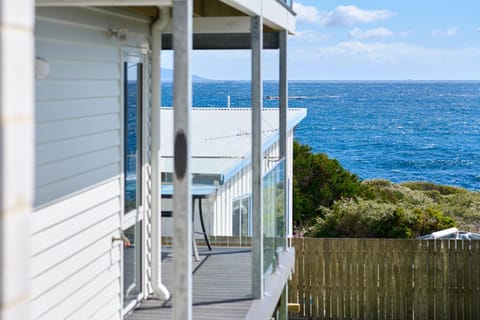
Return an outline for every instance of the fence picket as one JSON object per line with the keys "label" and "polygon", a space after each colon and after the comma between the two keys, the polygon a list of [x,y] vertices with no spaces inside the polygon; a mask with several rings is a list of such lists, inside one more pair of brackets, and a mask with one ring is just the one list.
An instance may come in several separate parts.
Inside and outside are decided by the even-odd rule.
{"label": "fence picket", "polygon": [[423,273],[421,260],[422,258],[421,254],[422,246],[422,242],[414,241],[412,243],[412,247],[415,253],[413,264],[413,319],[421,319],[421,312],[420,312],[422,305],[421,301],[422,293],[422,284],[420,283],[421,277],[422,271]]}
{"label": "fence picket", "polygon": [[457,296],[457,289],[456,266],[456,259],[457,241],[453,240],[448,240],[448,261],[447,263],[448,275],[453,275],[449,277],[445,276],[444,278],[448,288],[446,295],[446,301],[445,301],[448,305],[448,315],[449,315],[448,319],[456,320]]}
{"label": "fence picket", "polygon": [[377,262],[375,259],[375,252],[376,240],[372,239],[369,239],[365,241],[367,247],[366,250],[366,279],[367,309],[368,319],[377,319],[378,315],[377,300]]}
{"label": "fence picket", "polygon": [[465,267],[464,260],[468,258],[464,249],[465,244],[465,240],[457,241],[458,247],[455,256],[456,268],[457,284],[457,297],[456,320],[465,320],[465,312],[464,295],[465,297],[464,280],[466,271],[467,271]]}
{"label": "fence picket", "polygon": [[419,295],[417,299],[418,303],[417,302],[418,316],[414,319],[428,319],[428,303],[427,305],[428,297],[428,264],[429,260],[428,251],[428,247],[430,242],[426,241],[421,241],[423,242],[419,242],[420,248],[418,257],[419,261],[419,266],[418,282],[420,286],[420,291]]}
{"label": "fence picket", "polygon": [[385,282],[387,294],[386,295],[386,308],[385,312],[387,320],[393,319],[393,310],[392,306],[394,301],[394,292],[393,279],[394,275],[393,270],[391,245],[390,247],[387,242],[384,242],[385,260],[386,265],[385,268]]}
{"label": "fence picket", "polygon": [[298,286],[300,289],[299,295],[300,311],[300,315],[305,317],[306,316],[305,305],[305,287],[306,285],[304,277],[303,278],[304,272],[304,262],[306,251],[304,248],[305,241],[302,239],[300,248],[298,250],[301,254],[301,255],[298,260],[299,264],[298,269],[295,273],[296,276],[298,273]]}
{"label": "fence picket", "polygon": [[470,285],[472,289],[471,292],[471,310],[472,319],[476,319],[480,318],[480,304],[478,303],[480,295],[480,241],[471,241],[472,268],[472,272],[471,276],[472,280]]}
{"label": "fence picket", "polygon": [[305,248],[306,250],[308,247],[308,252],[307,249],[305,253],[304,264],[304,276],[306,285],[305,290],[305,313],[307,317],[311,317],[312,315],[311,296],[311,288],[312,280],[311,282],[312,268],[315,268],[312,264],[312,252],[313,248],[309,245],[311,243],[311,239],[307,239]]}
{"label": "fence picket", "polygon": [[310,298],[312,307],[312,311],[311,315],[314,320],[318,311],[318,299],[317,290],[319,281],[318,280],[319,264],[318,264],[320,252],[319,254],[319,248],[312,242],[310,242],[310,247],[312,251],[312,256],[309,262],[311,266],[311,272],[312,274],[310,280],[311,281],[310,285],[311,289]]}
{"label": "fence picket", "polygon": [[431,297],[428,301],[428,311],[429,319],[437,320],[441,319],[437,315],[437,308],[438,310],[437,302],[440,292],[437,285],[437,278],[438,276],[436,267],[438,258],[440,260],[439,254],[437,249],[438,243],[436,240],[429,240],[428,245],[429,261],[427,262],[428,266],[428,289],[427,294]]}
{"label": "fence picket", "polygon": [[415,291],[414,282],[414,274],[416,250],[415,241],[410,240],[406,240],[404,249],[402,253],[407,261],[408,264],[405,267],[405,271],[407,275],[406,279],[405,289],[406,289],[405,293],[406,301],[406,319],[414,319],[413,309],[414,303],[414,295]]}
{"label": "fence picket", "polygon": [[359,296],[359,264],[358,245],[358,241],[351,241],[352,259],[352,302],[351,304],[353,316],[351,317],[354,319],[360,319],[359,312],[359,302],[358,304]]}
{"label": "fence picket", "polygon": [[318,243],[319,250],[320,248],[319,254],[321,255],[318,273],[317,282],[318,280],[317,287],[318,301],[319,303],[318,312],[315,316],[319,319],[323,319],[325,314],[325,242],[322,238],[322,241]]}
{"label": "fence picket", "polygon": [[331,269],[332,280],[331,284],[332,288],[331,294],[332,300],[331,311],[332,319],[339,319],[338,316],[338,274],[338,239],[334,239],[330,248],[332,268]]}
{"label": "fence picket", "polygon": [[346,238],[343,243],[343,250],[345,270],[344,284],[345,300],[345,319],[353,319],[352,308],[352,301],[353,297],[352,292],[352,256],[351,243],[353,243]]}
{"label": "fence picket", "polygon": [[[299,303],[298,294],[300,291],[298,287],[298,277],[292,275],[289,282],[288,283],[288,302],[293,303]],[[298,261],[301,256],[301,253],[297,251],[299,249],[296,249],[296,256],[294,268],[294,273],[299,270],[298,269]],[[295,249],[300,247],[300,242],[302,239],[301,239],[296,238],[292,239],[292,245]]]}

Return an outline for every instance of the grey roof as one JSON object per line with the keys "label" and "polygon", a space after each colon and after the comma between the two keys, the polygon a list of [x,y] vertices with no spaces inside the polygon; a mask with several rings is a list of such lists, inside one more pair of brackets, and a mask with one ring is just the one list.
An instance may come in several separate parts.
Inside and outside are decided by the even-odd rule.
{"label": "grey roof", "polygon": [[[191,142],[192,168],[191,172],[197,174],[214,174],[221,175],[226,179],[242,168],[250,163],[249,157],[251,150],[251,108],[193,108],[191,119],[192,140]],[[161,108],[161,144],[162,164],[164,172],[173,172],[173,108]],[[278,140],[278,108],[263,108],[262,113],[262,138],[264,150],[270,146]],[[300,121],[306,117],[306,109],[288,108],[288,130],[292,130]]]}

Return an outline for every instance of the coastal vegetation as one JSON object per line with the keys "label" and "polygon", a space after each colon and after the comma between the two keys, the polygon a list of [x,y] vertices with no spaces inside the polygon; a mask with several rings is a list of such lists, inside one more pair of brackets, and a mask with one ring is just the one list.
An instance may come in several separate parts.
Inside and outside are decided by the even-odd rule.
{"label": "coastal vegetation", "polygon": [[294,224],[308,236],[325,237],[412,238],[450,227],[456,226],[466,231],[477,231],[480,226],[480,193],[456,187],[439,185],[426,182],[411,182],[396,184],[386,180],[369,180],[361,181],[358,176],[349,172],[335,159],[331,159],[325,154],[312,152],[310,147],[294,141],[294,171],[293,192]]}

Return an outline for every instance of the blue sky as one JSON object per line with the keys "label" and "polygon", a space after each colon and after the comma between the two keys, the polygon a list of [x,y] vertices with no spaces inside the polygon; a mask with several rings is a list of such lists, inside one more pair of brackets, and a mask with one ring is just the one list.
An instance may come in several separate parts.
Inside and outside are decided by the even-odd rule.
{"label": "blue sky", "polygon": [[[407,0],[392,0],[388,1],[370,0],[350,2],[342,2],[330,0],[296,0],[294,6],[297,16],[296,35],[289,37],[289,78],[295,80],[480,80],[480,0],[423,0],[419,1]],[[194,51],[192,70],[194,74],[211,79],[240,80],[250,79],[250,51]],[[263,70],[265,79],[278,79],[278,51],[264,51],[264,65]],[[167,57],[164,61],[164,67],[171,67],[171,58]]]}

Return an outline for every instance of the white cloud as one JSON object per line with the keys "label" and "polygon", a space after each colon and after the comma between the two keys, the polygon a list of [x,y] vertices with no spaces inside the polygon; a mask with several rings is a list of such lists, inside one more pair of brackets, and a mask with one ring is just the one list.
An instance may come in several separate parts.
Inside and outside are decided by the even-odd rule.
{"label": "white cloud", "polygon": [[317,8],[313,6],[309,6],[296,2],[293,3],[293,8],[297,15],[296,19],[298,23],[299,22],[316,23],[320,21],[320,17],[319,12]]}
{"label": "white cloud", "polygon": [[413,33],[410,29],[409,31],[403,31],[398,33],[399,36],[404,37],[411,35]]}
{"label": "white cloud", "polygon": [[320,13],[320,21],[326,26],[337,26],[341,27],[346,26],[351,26],[358,23],[366,23],[388,19],[394,16],[396,14],[394,12],[387,10],[364,10],[357,7],[353,5],[349,5],[345,6],[338,6],[332,11]]}
{"label": "white cloud", "polygon": [[441,48],[429,48],[401,42],[393,43],[381,43],[383,42],[368,43],[360,41],[347,41],[340,42],[332,46],[318,48],[316,51],[311,52],[309,58],[316,60],[328,60],[333,59],[343,61],[349,60],[346,58],[373,62],[381,64],[389,64],[393,65],[408,62],[415,61],[415,64],[432,65],[441,64],[448,61],[460,61],[466,59],[476,59],[480,58],[480,48],[447,49]]}
{"label": "white cloud", "polygon": [[327,34],[321,33],[317,31],[311,30],[303,30],[301,31],[297,31],[294,36],[291,37],[293,41],[298,41],[312,43],[316,43],[324,41],[330,39],[331,36]]}
{"label": "white cloud", "polygon": [[394,33],[388,29],[381,27],[377,28],[375,28],[366,30],[362,30],[358,28],[352,29],[350,32],[350,36],[358,40],[376,38],[383,38],[390,37],[394,36]]}
{"label": "white cloud", "polygon": [[[330,80],[353,79],[360,80],[391,79],[460,80],[478,79],[480,74],[474,69],[467,67],[480,59],[480,47],[467,47],[458,49],[436,48],[430,48],[402,42],[388,43],[376,42],[346,41],[330,46],[320,47],[315,50],[294,50],[290,56],[301,56],[301,59],[291,61],[290,72],[292,79]],[[308,68],[303,67],[308,64]]]}
{"label": "white cloud", "polygon": [[435,37],[452,37],[458,34],[459,28],[457,27],[450,27],[452,28],[444,29],[438,29],[432,30],[432,36]]}

